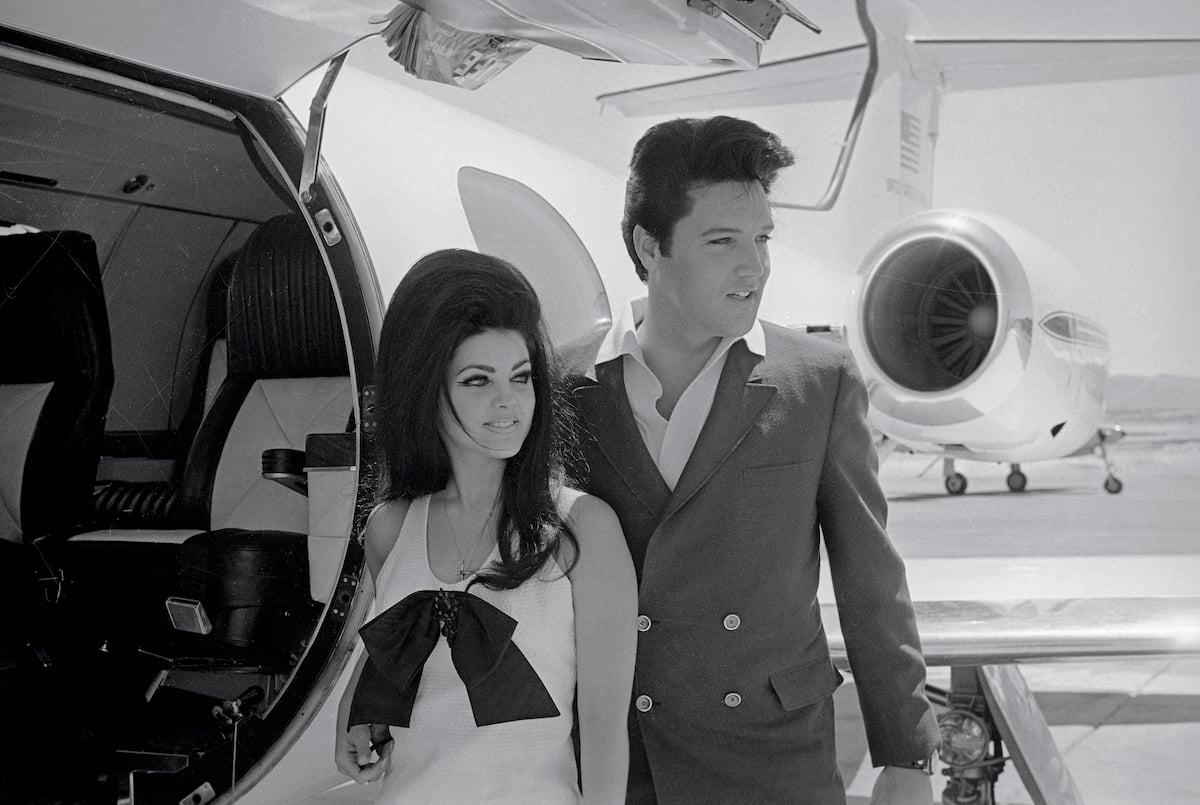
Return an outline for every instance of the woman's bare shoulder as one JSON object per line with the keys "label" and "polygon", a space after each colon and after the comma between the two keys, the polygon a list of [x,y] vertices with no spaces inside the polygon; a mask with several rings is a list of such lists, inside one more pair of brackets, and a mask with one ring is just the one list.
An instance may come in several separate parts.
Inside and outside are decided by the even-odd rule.
{"label": "woman's bare shoulder", "polygon": [[406,499],[399,498],[380,503],[369,513],[365,527],[365,548],[368,564],[373,573],[377,571],[395,543],[411,502]]}
{"label": "woman's bare shoulder", "polygon": [[366,526],[368,537],[374,532],[385,532],[390,530],[394,527],[397,531],[402,524],[411,503],[408,499],[399,498],[378,503],[368,515]]}

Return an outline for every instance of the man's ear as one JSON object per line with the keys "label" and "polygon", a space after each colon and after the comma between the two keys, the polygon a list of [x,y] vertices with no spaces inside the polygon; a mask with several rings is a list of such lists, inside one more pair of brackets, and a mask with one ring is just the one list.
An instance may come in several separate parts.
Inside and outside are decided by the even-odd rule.
{"label": "man's ear", "polygon": [[632,239],[635,250],[643,265],[649,272],[654,268],[661,253],[659,241],[639,224],[634,227],[632,234]]}

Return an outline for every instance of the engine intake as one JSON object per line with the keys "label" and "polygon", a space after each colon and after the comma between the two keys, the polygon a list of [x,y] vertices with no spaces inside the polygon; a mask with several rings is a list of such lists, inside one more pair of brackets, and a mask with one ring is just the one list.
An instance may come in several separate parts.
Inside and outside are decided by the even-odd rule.
{"label": "engine intake", "polygon": [[978,211],[932,210],[903,219],[880,236],[861,262],[854,301],[856,308],[846,335],[870,392],[870,420],[882,433],[914,450],[953,451],[998,461],[1029,461],[1067,454],[1093,437],[1102,413],[1108,346],[1103,326],[1090,313],[1087,289],[1070,263],[1049,244],[1009,221]]}
{"label": "engine intake", "polygon": [[980,369],[996,341],[999,306],[995,284],[980,258],[968,247],[936,236],[910,240],[889,253],[876,269],[863,299],[862,320],[866,347],[881,372],[899,386],[919,392],[945,391],[967,380]]}

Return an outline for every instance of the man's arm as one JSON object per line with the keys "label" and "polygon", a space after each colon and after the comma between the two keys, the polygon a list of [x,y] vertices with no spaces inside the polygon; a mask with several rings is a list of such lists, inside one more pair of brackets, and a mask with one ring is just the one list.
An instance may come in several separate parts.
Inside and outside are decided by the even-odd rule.
{"label": "man's arm", "polygon": [[882,770],[872,790],[871,805],[927,805],[934,801],[932,778],[926,771],[888,766]]}
{"label": "man's arm", "polygon": [[929,758],[938,745],[939,737],[935,717],[924,692],[926,673],[903,563],[886,533],[887,504],[878,480],[878,459],[867,422],[868,392],[848,350],[843,357],[818,495],[818,513],[851,669],[858,691],[872,760],[875,766],[904,766]]}

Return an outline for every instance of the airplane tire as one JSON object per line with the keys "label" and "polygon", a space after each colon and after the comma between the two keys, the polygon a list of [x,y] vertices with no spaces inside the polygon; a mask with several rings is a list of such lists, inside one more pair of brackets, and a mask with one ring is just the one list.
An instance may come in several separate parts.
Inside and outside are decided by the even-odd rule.
{"label": "airplane tire", "polygon": [[952,495],[962,495],[965,491],[967,487],[967,478],[959,472],[945,477],[945,487],[947,492]]}
{"label": "airplane tire", "polygon": [[1021,472],[1011,472],[1006,478],[1006,483],[1009,490],[1013,492],[1020,492],[1025,490],[1027,485],[1027,476]]}
{"label": "airplane tire", "polygon": [[1109,475],[1104,482],[1104,487],[1105,491],[1111,494],[1117,494],[1121,492],[1123,488],[1123,484],[1117,477]]}

